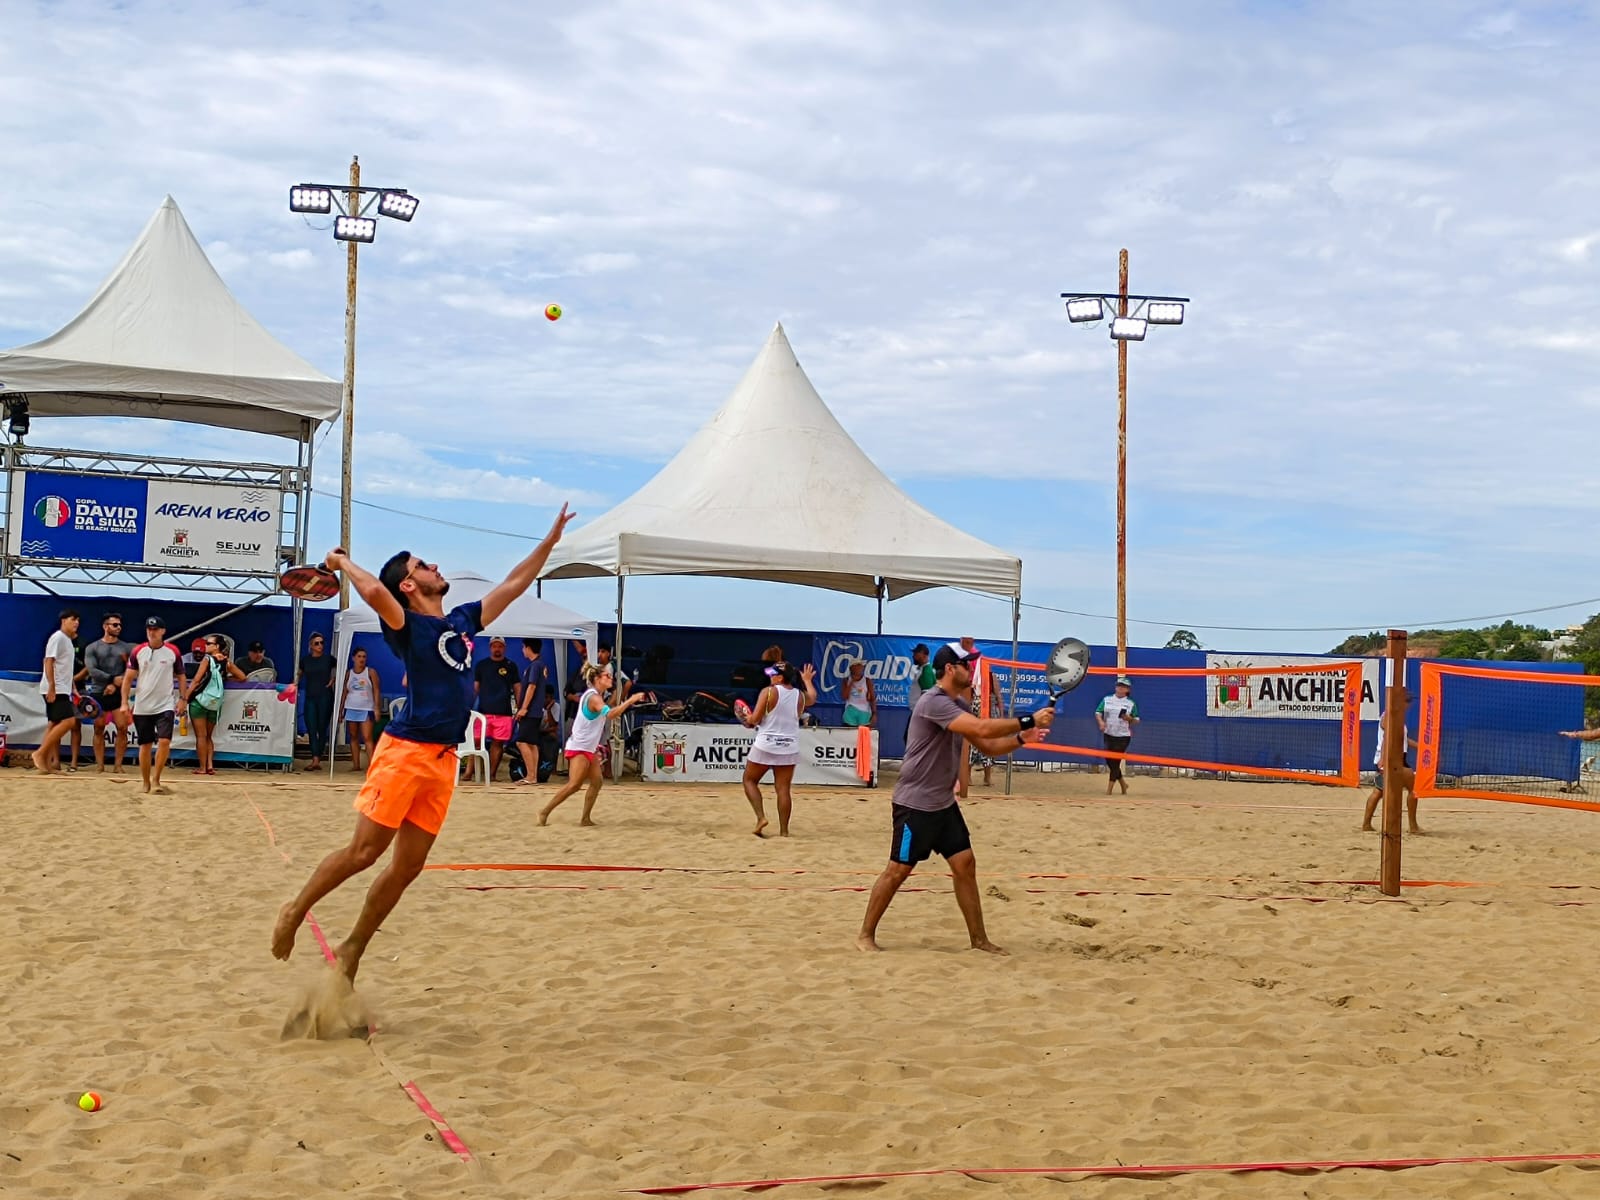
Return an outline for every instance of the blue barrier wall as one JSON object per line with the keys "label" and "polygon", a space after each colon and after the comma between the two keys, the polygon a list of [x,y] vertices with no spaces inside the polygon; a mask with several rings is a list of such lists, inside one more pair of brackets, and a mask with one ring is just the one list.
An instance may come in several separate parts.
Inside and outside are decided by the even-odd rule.
{"label": "blue barrier wall", "polygon": [[[684,698],[704,689],[755,700],[755,672],[765,647],[777,643],[790,661],[818,667],[819,721],[839,724],[842,711],[837,682],[850,658],[863,657],[878,689],[880,741],[885,758],[901,757],[909,711],[904,707],[912,646],[921,641],[935,651],[947,638],[628,624],[621,662],[626,672],[640,671],[640,683],[664,698]],[[1222,718],[1206,716],[1209,681],[1205,677],[1135,678],[1135,696],[1144,719],[1132,748],[1140,753],[1233,764],[1315,771],[1338,770],[1338,721],[1326,720]],[[1476,680],[1447,696],[1444,771],[1450,774],[1537,774],[1575,779],[1580,744],[1544,745],[1549,728],[1580,728],[1583,723],[1583,689]],[[174,631],[194,623],[229,634],[241,646],[260,638],[287,683],[299,658],[291,648],[291,609],[265,604],[208,624],[231,603],[0,594],[0,670],[36,672],[59,609],[72,606],[84,615],[83,640],[97,638],[102,611],[121,611],[128,640],[139,641],[145,615],[157,611]],[[1100,745],[1092,710],[1111,689],[1108,677],[1095,674],[1061,701],[1053,740],[1059,744]],[[1204,668],[1205,652],[1134,647],[1128,651],[1130,667]],[[356,637],[380,675],[386,699],[398,695],[401,667],[376,633]],[[302,645],[312,631],[331,633],[333,607],[307,605]],[[1018,708],[1029,710],[1045,702],[1040,683],[1020,674]],[[1376,746],[1377,721],[1363,722],[1360,762],[1368,769]],[[1506,664],[1506,669],[1582,673],[1578,663]],[[1021,661],[1042,662],[1051,645],[1029,641],[1020,648]],[[978,645],[990,658],[1009,658],[1010,643],[980,639]],[[1097,665],[1116,661],[1114,647],[1095,646],[1091,657]],[[521,665],[520,642],[512,638],[507,655]],[[614,642],[614,625],[600,626],[601,643]],[[1414,698],[1406,719],[1414,737],[1417,706]],[[553,645],[545,643],[544,660],[553,664]],[[1021,754],[1060,762],[1061,755]],[[1527,701],[1528,690],[1540,692],[1537,704]],[[1009,682],[1001,672],[1002,697]]]}

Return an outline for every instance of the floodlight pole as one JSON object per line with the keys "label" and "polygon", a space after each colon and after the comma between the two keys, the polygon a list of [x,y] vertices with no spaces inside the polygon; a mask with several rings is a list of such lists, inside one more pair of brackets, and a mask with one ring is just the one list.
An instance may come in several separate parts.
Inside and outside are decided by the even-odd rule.
{"label": "floodlight pole", "polygon": [[[351,551],[352,530],[351,523],[356,317],[358,262],[358,243],[352,240],[347,243],[347,304],[345,318],[345,338],[341,485],[341,505],[340,544],[347,553]],[[348,207],[351,214],[360,213],[360,177],[359,158],[353,156],[350,169]],[[347,574],[340,572],[340,610],[349,609],[349,579]]]}
{"label": "floodlight pole", "polygon": [[[1117,571],[1117,665],[1119,671],[1126,669],[1127,651],[1126,593],[1127,379],[1128,345],[1126,340],[1117,340],[1118,369],[1118,441],[1116,547]],[[1129,254],[1126,248],[1119,250],[1119,316],[1127,317],[1128,313]]]}

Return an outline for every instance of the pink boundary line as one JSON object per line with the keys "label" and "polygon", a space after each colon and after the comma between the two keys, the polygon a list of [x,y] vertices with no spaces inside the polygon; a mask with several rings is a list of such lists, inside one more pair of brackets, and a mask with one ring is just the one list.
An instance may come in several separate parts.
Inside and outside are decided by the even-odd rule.
{"label": "pink boundary line", "polygon": [[[475,1162],[474,1155],[427,1098],[415,1080],[405,1080],[376,1043],[378,1028],[375,1022],[369,1026],[368,1046],[380,1064],[390,1073],[426,1119],[432,1123],[440,1135],[442,1143],[464,1162]],[[313,914],[308,911],[306,920],[327,963],[331,966],[335,961],[334,952]],[[286,865],[291,857],[278,846],[274,830],[260,807],[252,801],[252,807],[266,832],[271,846],[277,850]]]}
{"label": "pink boundary line", "polygon": [[1163,1176],[1199,1173],[1323,1173],[1344,1169],[1402,1170],[1428,1166],[1495,1164],[1551,1164],[1600,1162],[1600,1153],[1501,1155],[1240,1163],[1089,1166],[971,1169],[949,1168],[687,1184],[625,1189],[638,1195],[674,1195],[705,1190],[756,1190],[792,1185],[884,1181],[902,1178],[1071,1175],[1088,1176]]}

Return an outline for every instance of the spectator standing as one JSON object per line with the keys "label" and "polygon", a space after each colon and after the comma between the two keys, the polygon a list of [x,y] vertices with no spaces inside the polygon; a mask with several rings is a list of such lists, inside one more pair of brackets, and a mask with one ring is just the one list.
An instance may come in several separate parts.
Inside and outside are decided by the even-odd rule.
{"label": "spectator standing", "polygon": [[[1095,710],[1096,720],[1102,734],[1105,750],[1125,753],[1140,719],[1138,708],[1131,695],[1131,680],[1123,677],[1116,680],[1113,695],[1104,697]],[[1114,787],[1120,785],[1122,794],[1127,794],[1128,788],[1122,773],[1122,758],[1109,756],[1107,760],[1109,772],[1107,794],[1111,794]]]}
{"label": "spectator standing", "polygon": [[307,770],[314,771],[320,769],[323,757],[327,750],[334,712],[334,682],[335,660],[326,650],[326,642],[323,634],[312,634],[308,642],[307,653],[301,658],[297,677],[298,689],[304,700],[304,718],[312,761]]}
{"label": "spectator standing", "polygon": [[39,691],[45,700],[47,728],[41,744],[31,755],[36,770],[43,774],[60,773],[59,748],[62,739],[79,723],[72,697],[75,660],[73,641],[81,624],[79,614],[73,609],[63,609],[58,616],[58,629],[51,634],[46,643]]}
{"label": "spectator standing", "polygon": [[265,655],[264,644],[258,640],[249,643],[246,658],[240,666],[250,682],[273,683],[277,682],[277,673],[273,661]]}
{"label": "spectator standing", "polygon": [[871,679],[864,675],[864,660],[856,659],[850,663],[848,676],[841,683],[841,690],[844,706],[843,721],[846,726],[876,726],[877,715],[875,689]]}
{"label": "spectator standing", "polygon": [[129,658],[123,684],[123,706],[130,709],[139,745],[139,763],[145,794],[166,794],[160,779],[169,757],[174,721],[174,691],[182,689],[185,677],[184,664],[177,647],[164,639],[165,622],[158,615],[146,619],[146,642],[135,649]]}
{"label": "spectator standing", "polygon": [[94,756],[99,772],[105,772],[104,730],[108,721],[114,725],[114,751],[112,769],[114,774],[123,774],[123,759],[127,748],[129,716],[121,702],[122,686],[129,656],[134,647],[121,639],[122,619],[120,613],[105,613],[102,619],[103,637],[85,647],[84,660],[88,675],[88,694],[98,703],[100,711],[94,719]]}
{"label": "spectator standing", "polygon": [[368,666],[367,650],[358,648],[353,652],[345,680],[341,700],[352,762],[352,771],[361,772],[364,768],[364,757],[370,759],[373,742],[374,715],[381,704],[381,684],[377,671]]}
{"label": "spectator standing", "polygon": [[543,728],[547,700],[551,693],[549,668],[542,658],[542,644],[539,639],[525,638],[521,644],[524,661],[518,682],[514,737],[526,772],[520,783],[530,785],[538,781],[538,765],[542,758]]}
{"label": "spectator standing", "polygon": [[243,682],[246,677],[236,664],[229,661],[221,640],[216,634],[201,639],[206,651],[194,672],[184,698],[194,732],[198,765],[194,774],[215,775],[215,755],[214,732],[222,705],[226,679]]}
{"label": "spectator standing", "polygon": [[912,655],[913,670],[908,683],[908,708],[914,710],[922,695],[933,688],[937,682],[934,670],[930,661],[930,648],[925,644],[919,643],[913,648]]}
{"label": "spectator standing", "polygon": [[489,758],[489,780],[494,781],[504,749],[511,743],[513,734],[513,714],[517,706],[515,700],[520,679],[518,669],[506,656],[506,640],[498,635],[490,638],[490,657],[474,665],[475,710],[485,716]]}

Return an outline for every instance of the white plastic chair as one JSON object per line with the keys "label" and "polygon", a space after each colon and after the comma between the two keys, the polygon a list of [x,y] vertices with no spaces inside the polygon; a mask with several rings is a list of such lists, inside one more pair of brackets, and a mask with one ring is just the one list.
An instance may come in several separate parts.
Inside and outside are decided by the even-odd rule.
{"label": "white plastic chair", "polygon": [[466,739],[457,748],[458,760],[465,762],[471,759],[481,760],[483,780],[487,791],[491,786],[489,773],[490,759],[486,744],[487,721],[483,714],[474,711],[469,714],[469,721]]}

